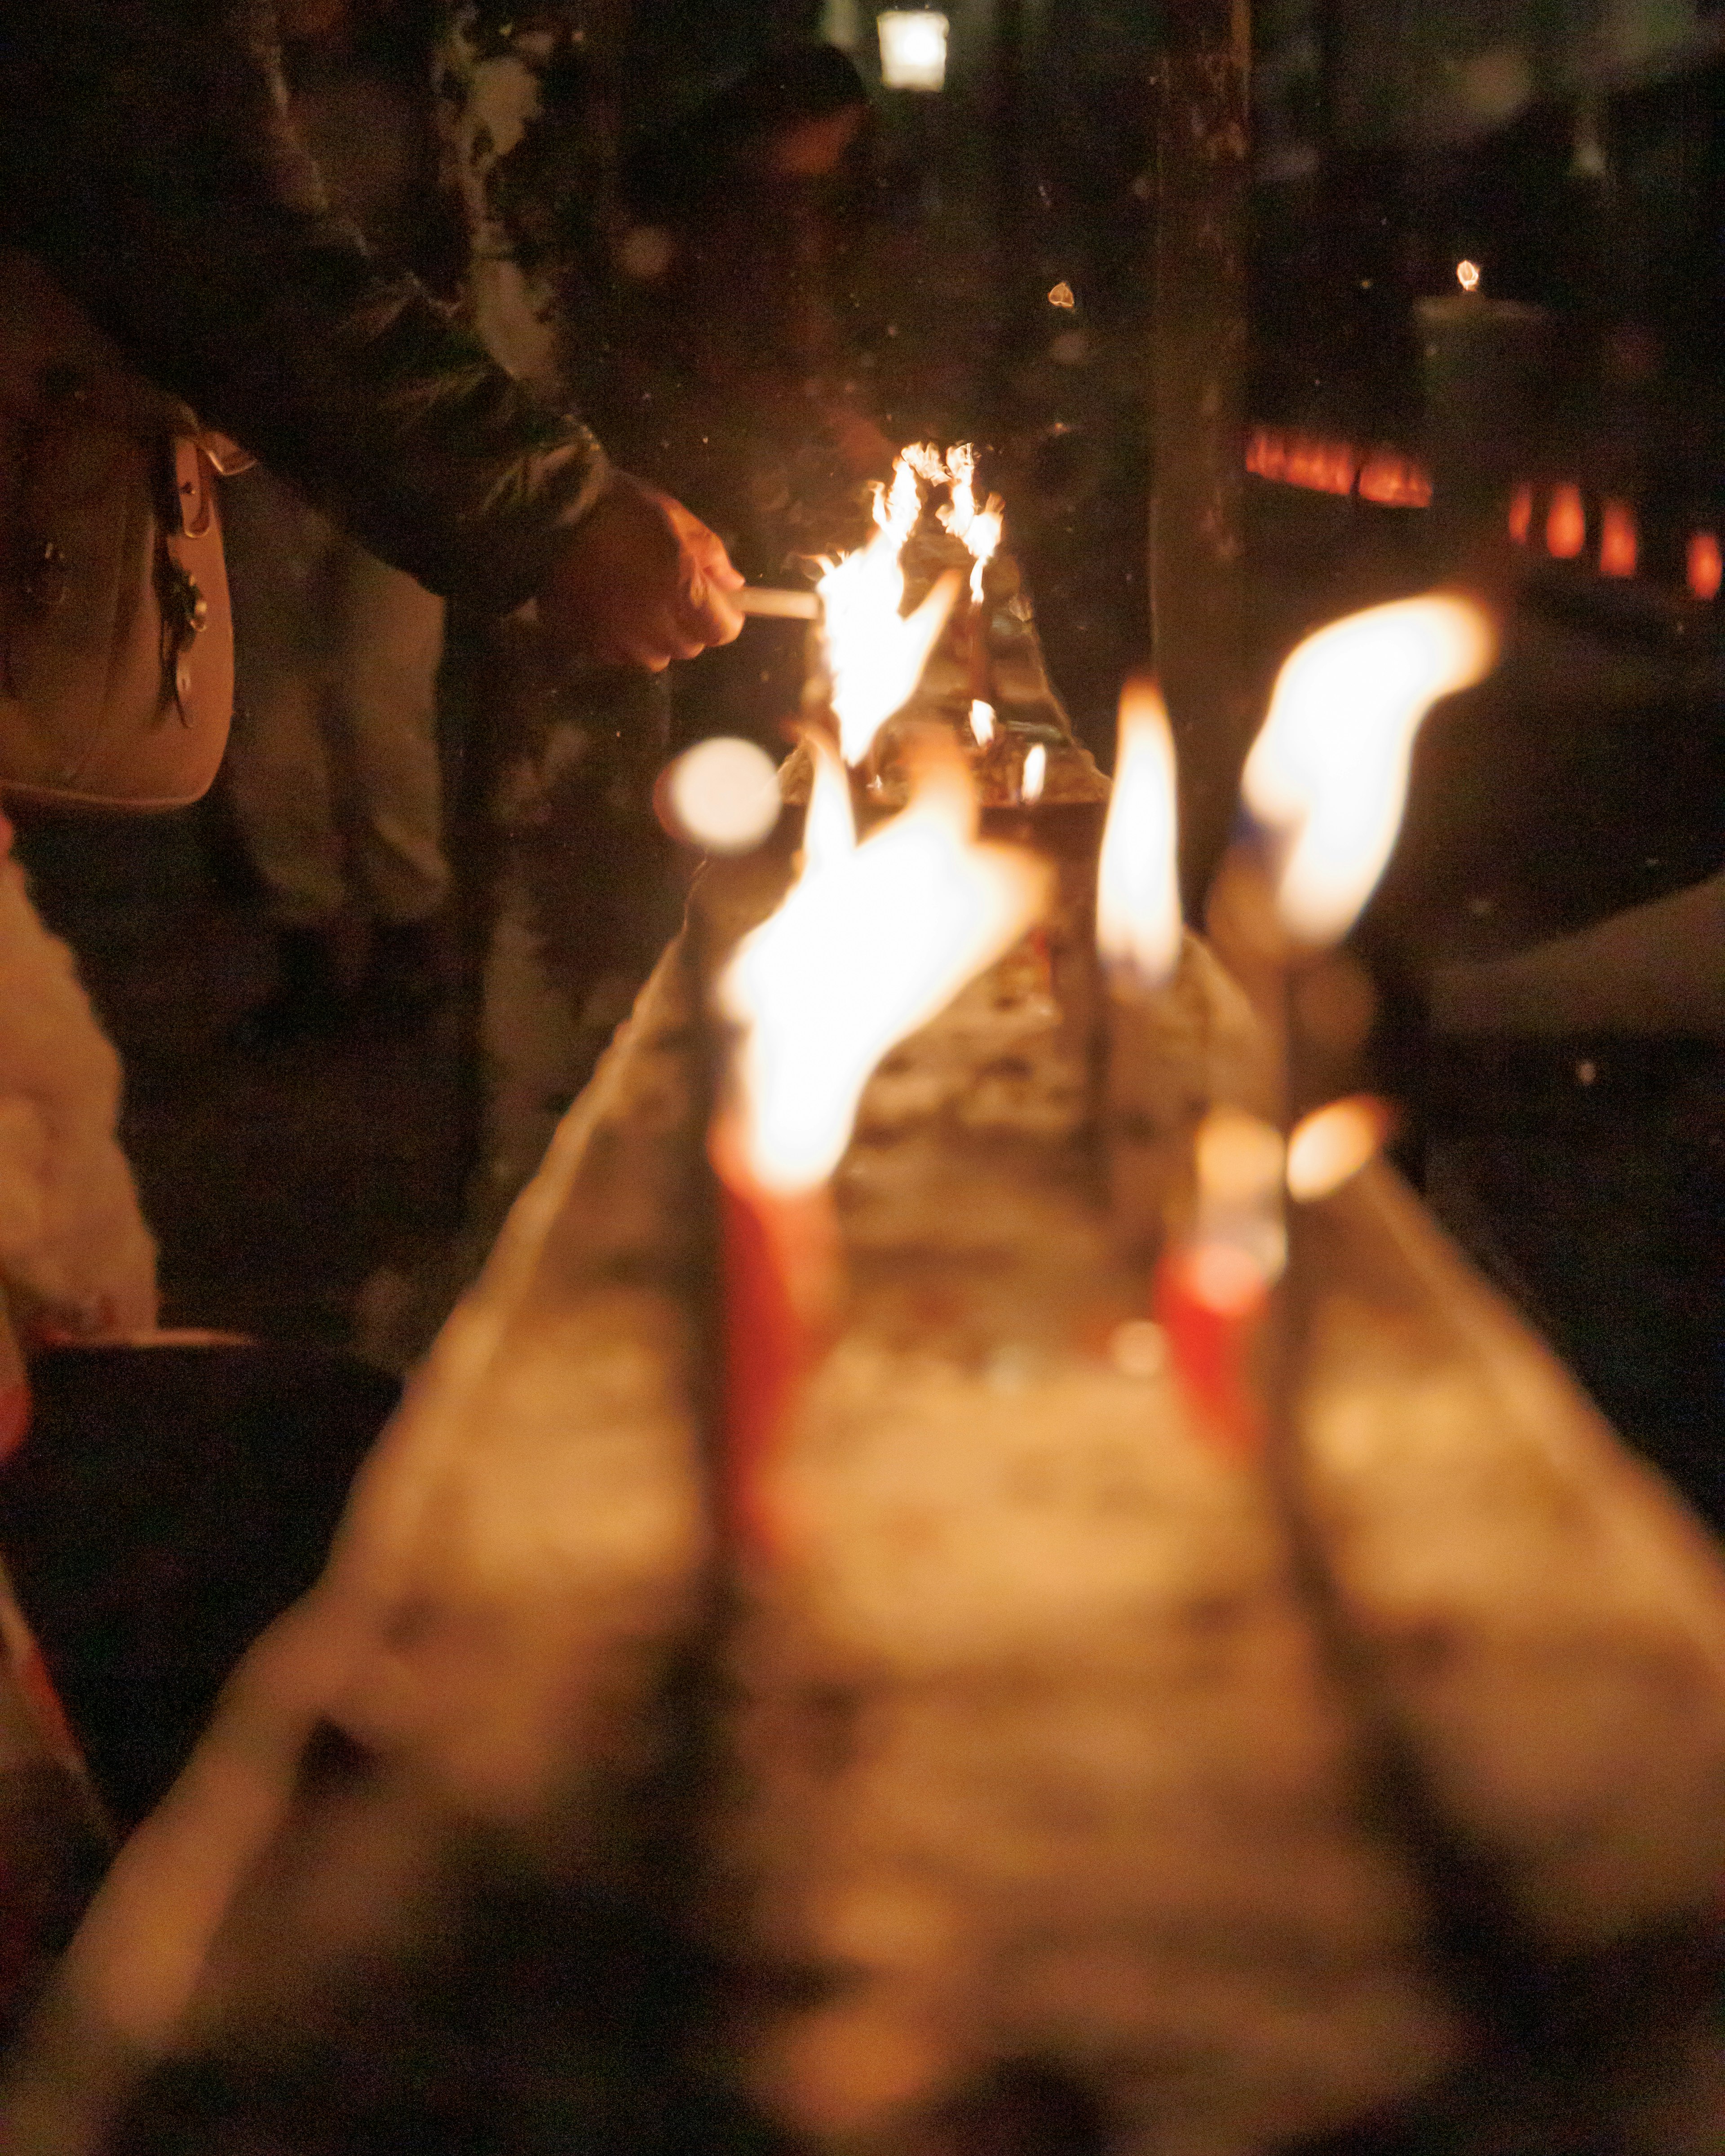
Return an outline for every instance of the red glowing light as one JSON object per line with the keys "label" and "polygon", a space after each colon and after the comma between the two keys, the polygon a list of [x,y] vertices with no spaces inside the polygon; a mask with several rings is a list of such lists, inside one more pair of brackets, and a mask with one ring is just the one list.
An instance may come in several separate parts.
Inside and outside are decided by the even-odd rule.
{"label": "red glowing light", "polygon": [[1553,489],[1546,523],[1546,542],[1548,553],[1556,559],[1574,559],[1581,554],[1586,544],[1587,519],[1580,489],[1574,483],[1564,483]]}
{"label": "red glowing light", "polygon": [[1603,504],[1599,564],[1601,575],[1615,578],[1630,578],[1635,574],[1638,555],[1638,536],[1635,517],[1630,507],[1620,501],[1608,500]]}
{"label": "red glowing light", "polygon": [[1512,542],[1518,545],[1526,545],[1531,529],[1532,506],[1532,490],[1529,485],[1523,483],[1517,485],[1512,495],[1508,511],[1507,527]]}
{"label": "red glowing light", "polygon": [[1692,595],[1701,600],[1712,600],[1720,591],[1722,569],[1720,541],[1712,531],[1697,530],[1690,538],[1687,552],[1687,584]]}

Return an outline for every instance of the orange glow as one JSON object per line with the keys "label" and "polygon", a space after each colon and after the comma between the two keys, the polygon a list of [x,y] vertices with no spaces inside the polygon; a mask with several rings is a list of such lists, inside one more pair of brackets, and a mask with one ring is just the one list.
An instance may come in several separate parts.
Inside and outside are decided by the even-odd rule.
{"label": "orange glow", "polygon": [[1692,535],[1687,547],[1687,583],[1691,593],[1698,599],[1711,600],[1719,593],[1722,579],[1722,557],[1720,542],[1714,532],[1699,530]]}
{"label": "orange glow", "polygon": [[1388,446],[1363,452],[1350,443],[1260,426],[1249,435],[1245,453],[1245,469],[1256,477],[1344,497],[1357,490],[1362,498],[1384,506],[1421,507],[1430,506],[1433,486],[1430,474],[1419,462]]}
{"label": "orange glow", "polygon": [[1430,506],[1433,489],[1429,474],[1420,465],[1393,450],[1382,449],[1372,451],[1360,471],[1358,484],[1359,497],[1384,506],[1422,507]]}
{"label": "orange glow", "polygon": [[975,789],[957,747],[948,739],[924,745],[915,765],[910,805],[859,844],[847,846],[833,806],[843,775],[817,758],[817,784],[827,789],[818,819],[814,798],[801,874],[777,912],[740,942],[716,987],[719,1008],[740,1029],[732,1067],[738,1146],[748,1173],[764,1190],[780,1194],[813,1188],[831,1174],[848,1144],[859,1101],[876,1063],[900,1040],[932,1019],[970,978],[1005,952],[1047,902],[1048,870],[1023,850],[977,843]]}
{"label": "orange glow", "polygon": [[1471,259],[1465,259],[1457,263],[1455,271],[1457,283],[1464,291],[1471,294],[1478,290],[1481,281],[1481,273],[1479,264]]}
{"label": "orange glow", "polygon": [[1179,957],[1183,928],[1178,878],[1175,758],[1163,696],[1153,681],[1138,678],[1127,683],[1120,702],[1116,767],[1098,865],[1096,939],[1105,964],[1141,989],[1154,988],[1169,978]]}
{"label": "orange glow", "polygon": [[1459,596],[1438,593],[1375,607],[1330,624],[1307,639],[1283,664],[1267,716],[1247,760],[1242,790],[1251,814],[1283,840],[1276,902],[1285,927],[1304,941],[1321,946],[1344,935],[1383,872],[1399,829],[1414,735],[1434,701],[1481,680],[1496,660],[1496,634],[1481,608]]}
{"label": "orange glow", "polygon": [[1635,574],[1638,556],[1638,533],[1631,508],[1620,501],[1607,499],[1602,506],[1599,567],[1601,575],[1615,578],[1630,578]]}
{"label": "orange glow", "polygon": [[1521,483],[1514,489],[1510,500],[1507,523],[1510,538],[1517,545],[1526,545],[1530,533],[1532,511],[1532,490],[1527,483]]}
{"label": "orange glow", "polygon": [[1289,1137],[1286,1179],[1290,1194],[1299,1202],[1309,1202],[1331,1194],[1355,1175],[1379,1150],[1390,1128],[1390,1115],[1384,1102],[1369,1096],[1357,1096],[1330,1104],[1303,1117]]}
{"label": "orange glow", "polygon": [[1297,435],[1290,439],[1284,475],[1289,483],[1315,490],[1347,495],[1353,490],[1359,461],[1358,454],[1350,444]]}
{"label": "orange glow", "polygon": [[970,706],[969,722],[972,733],[978,747],[987,748],[994,738],[996,725],[996,713],[993,706],[984,700],[973,698]]}
{"label": "orange glow", "polygon": [[1585,547],[1587,531],[1586,516],[1580,488],[1574,483],[1563,483],[1553,490],[1546,522],[1546,542],[1548,553],[1554,558],[1572,559],[1579,556]]}
{"label": "orange glow", "polygon": [[1279,480],[1286,477],[1287,447],[1286,437],[1280,430],[1260,428],[1255,429],[1249,440],[1245,459],[1246,470],[1268,480]]}

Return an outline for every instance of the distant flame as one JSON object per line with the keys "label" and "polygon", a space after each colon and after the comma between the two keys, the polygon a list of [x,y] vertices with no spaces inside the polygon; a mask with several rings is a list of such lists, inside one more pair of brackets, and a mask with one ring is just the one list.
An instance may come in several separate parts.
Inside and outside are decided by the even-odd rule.
{"label": "distant flame", "polygon": [[1104,962],[1142,988],[1153,988],[1168,978],[1179,957],[1183,921],[1178,880],[1175,759],[1163,700],[1153,683],[1142,679],[1128,682],[1121,699],[1116,767],[1098,865],[1096,938]]}
{"label": "distant flame", "polygon": [[1035,742],[1026,752],[1021,773],[1020,797],[1024,804],[1032,805],[1040,801],[1045,784],[1047,764],[1047,752],[1045,744]]}
{"label": "distant flame", "polygon": [[[1022,850],[976,843],[976,795],[963,759],[951,743],[923,750],[907,808],[855,847],[845,849],[829,806],[820,810],[819,835],[808,838],[802,874],[778,911],[741,942],[717,985],[720,1007],[742,1029],[733,1066],[741,1145],[748,1168],[763,1187],[779,1193],[811,1188],[832,1173],[847,1147],[862,1092],[877,1062],[899,1041],[932,1019],[968,980],[1004,953],[1034,920],[1047,899],[1047,870]],[[829,757],[816,757],[816,791],[845,783]]]}
{"label": "distant flame", "polygon": [[984,506],[978,507],[974,488],[976,453],[972,444],[955,444],[936,474],[923,473],[938,485],[942,479],[951,485],[951,504],[939,513],[944,526],[964,544],[973,557],[969,593],[975,603],[982,602],[985,568],[998,548],[1004,530],[1004,506],[999,496],[990,495]]}
{"label": "distant flame", "polygon": [[993,706],[983,700],[973,699],[970,707],[969,721],[972,732],[978,747],[987,748],[994,738],[996,716]]}
{"label": "distant flame", "polygon": [[1357,1096],[1333,1102],[1303,1117],[1289,1137],[1286,1178],[1290,1194],[1299,1202],[1311,1202],[1337,1190],[1375,1156],[1389,1132],[1392,1118],[1384,1103],[1371,1096]]}
{"label": "distant flame", "polygon": [[1457,283],[1464,291],[1471,294],[1478,290],[1481,281],[1481,272],[1478,264],[1468,258],[1457,262],[1455,271]]}
{"label": "distant flame", "polygon": [[1524,482],[1517,485],[1512,493],[1507,516],[1507,526],[1511,540],[1519,545],[1526,545],[1531,528],[1532,506],[1532,490],[1531,485]]}
{"label": "distant flame", "polygon": [[1700,600],[1712,600],[1719,593],[1722,579],[1722,556],[1720,542],[1714,532],[1699,530],[1692,535],[1687,546],[1686,578],[1691,594]]}
{"label": "distant flame", "polygon": [[1282,665],[1266,721],[1246,762],[1243,789],[1250,812],[1284,840],[1276,900],[1285,927],[1307,942],[1322,944],[1341,937],[1363,906],[1389,857],[1399,827],[1414,734],[1433,702],[1482,678],[1495,660],[1496,637],[1484,613],[1460,597],[1434,594],[1376,607],[1331,624],[1307,639]]}

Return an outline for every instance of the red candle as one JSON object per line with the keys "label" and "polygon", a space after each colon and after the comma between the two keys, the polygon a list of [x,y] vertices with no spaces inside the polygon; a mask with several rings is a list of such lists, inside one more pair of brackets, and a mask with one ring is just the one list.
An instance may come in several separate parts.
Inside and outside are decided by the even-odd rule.
{"label": "red candle", "polygon": [[726,1520],[737,1546],[756,1557],[770,1558],[785,1548],[786,1522],[773,1476],[805,1384],[832,1341],[842,1291],[842,1256],[829,1183],[786,1193],[762,1185],[746,1161],[734,1123],[721,1119],[713,1130],[710,1152],[720,1184],[722,1245],[723,1355],[721,1496]]}
{"label": "red candle", "polygon": [[1158,1263],[1153,1292],[1153,1314],[1168,1337],[1172,1368],[1206,1434],[1227,1456],[1243,1462],[1256,1456],[1263,1444],[1266,1427],[1256,1372],[1260,1332],[1270,1301],[1270,1286],[1263,1270],[1249,1255],[1224,1243],[1176,1245]]}

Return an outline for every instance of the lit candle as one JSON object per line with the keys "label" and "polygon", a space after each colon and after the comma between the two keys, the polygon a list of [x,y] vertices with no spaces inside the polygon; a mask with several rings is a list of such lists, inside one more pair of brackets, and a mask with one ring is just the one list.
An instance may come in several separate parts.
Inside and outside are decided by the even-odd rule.
{"label": "lit candle", "polygon": [[1281,1197],[1285,1146],[1273,1126],[1244,1111],[1219,1106],[1205,1114],[1194,1147],[1197,1196],[1193,1227],[1167,1249],[1157,1269],[1152,1308],[1168,1342],[1172,1366],[1203,1430],[1230,1456],[1244,1461],[1258,1455],[1265,1438],[1264,1385],[1256,1380],[1261,1337],[1273,1286],[1284,1268],[1286,1244]]}
{"label": "lit candle", "polygon": [[1235,987],[1203,945],[1183,933],[1178,887],[1174,751],[1163,701],[1153,681],[1139,677],[1128,681],[1121,698],[1116,764],[1097,870],[1097,947],[1105,980],[1104,1125],[1113,1231],[1123,1255],[1149,1264],[1170,1234],[1189,1227],[1193,1209],[1193,1139],[1204,1111],[1213,1099],[1249,1100],[1255,1037],[1251,1014]]}
{"label": "lit candle", "polygon": [[[1306,1106],[1314,1063],[1294,984],[1312,980],[1315,963],[1347,933],[1375,886],[1394,845],[1404,804],[1414,738],[1433,703],[1482,679],[1495,660],[1496,635],[1481,610],[1460,596],[1434,594],[1380,606],[1330,624],[1305,640],[1284,664],[1243,776],[1243,793],[1260,836],[1230,852],[1212,895],[1209,918],[1219,949],[1242,983],[1262,1026],[1277,1122],[1284,1130]],[[1292,1435],[1286,1427],[1298,1314],[1290,1305],[1298,1268],[1289,1269],[1264,1361],[1269,1424],[1280,1430],[1280,1470],[1291,1474]]]}
{"label": "lit candle", "polygon": [[937,1014],[968,981],[1009,949],[1046,904],[1048,871],[1019,849],[978,843],[975,790],[956,742],[940,735],[919,744],[907,808],[857,843],[847,779],[830,746],[810,736],[814,771],[801,872],[778,911],[740,942],[716,985],[718,1009],[737,1029],[726,1091],[710,1137],[710,1155],[723,1189],[725,1314],[724,1466],[727,1516],[743,1550],[766,1555],[783,1545],[789,1527],[778,1512],[774,1471],[803,1386],[824,1351],[842,1300],[842,1256],[829,1182],[848,1144],[864,1088],[880,1057]]}
{"label": "lit candle", "polygon": [[856,767],[869,759],[882,726],[911,699],[962,588],[963,579],[957,570],[944,573],[908,617],[900,613],[906,591],[901,552],[922,511],[918,470],[927,453],[909,450],[897,460],[890,486],[875,490],[874,516],[876,529],[865,546],[827,565],[817,587],[822,606],[822,640],[829,701],[845,762]]}

